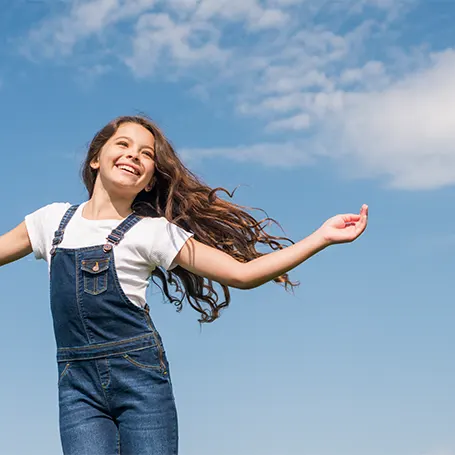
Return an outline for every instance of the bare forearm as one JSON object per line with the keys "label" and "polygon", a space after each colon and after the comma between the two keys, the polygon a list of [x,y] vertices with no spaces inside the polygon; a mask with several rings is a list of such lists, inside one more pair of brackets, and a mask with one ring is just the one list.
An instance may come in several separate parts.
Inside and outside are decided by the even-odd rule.
{"label": "bare forearm", "polygon": [[286,273],[331,244],[351,242],[360,236],[367,226],[368,207],[363,205],[359,214],[349,214],[337,215],[329,219],[314,233],[297,243],[281,250],[270,253],[245,263],[238,260],[224,252],[204,244],[191,238],[186,242],[175,258],[175,263],[194,274],[207,278],[227,286],[243,289],[252,289]]}
{"label": "bare forearm", "polygon": [[25,222],[23,222],[12,230],[3,235],[0,236],[0,266],[2,266],[17,260],[31,253],[32,249],[31,243],[26,228]]}
{"label": "bare forearm", "polygon": [[329,244],[317,230],[314,233],[300,241],[284,249],[267,254],[242,265],[241,268],[241,289],[247,289],[257,287],[291,270],[328,246]]}

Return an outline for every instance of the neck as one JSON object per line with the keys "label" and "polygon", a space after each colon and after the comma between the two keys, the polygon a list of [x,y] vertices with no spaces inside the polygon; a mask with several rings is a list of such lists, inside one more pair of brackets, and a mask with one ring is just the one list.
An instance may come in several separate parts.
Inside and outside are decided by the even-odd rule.
{"label": "neck", "polygon": [[132,213],[131,205],[132,205],[134,199],[109,194],[105,191],[95,188],[92,196],[83,208],[82,216],[87,219],[93,220],[114,219],[121,219],[125,218]]}

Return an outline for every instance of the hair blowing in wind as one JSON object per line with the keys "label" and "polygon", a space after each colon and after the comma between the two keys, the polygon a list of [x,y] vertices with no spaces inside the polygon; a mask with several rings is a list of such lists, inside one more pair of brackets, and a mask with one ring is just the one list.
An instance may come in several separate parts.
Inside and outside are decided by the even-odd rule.
{"label": "hair blowing in wind", "polygon": [[[152,189],[148,192],[143,191],[137,195],[132,206],[135,213],[141,216],[164,217],[169,221],[194,234],[194,238],[200,242],[223,251],[241,262],[246,262],[265,255],[256,249],[260,245],[264,245],[273,250],[280,250],[293,241],[289,239],[268,234],[265,229],[276,221],[268,217],[258,220],[250,214],[247,208],[221,198],[217,193],[222,192],[232,198],[233,194],[223,188],[211,188],[205,184],[182,163],[172,146],[161,131],[151,120],[144,116],[123,116],[115,119],[98,131],[91,142],[82,169],[82,178],[91,198],[98,171],[91,168],[90,164],[99,154],[104,145],[123,123],[139,124],[151,132],[155,139],[155,170]],[[220,310],[228,306],[231,299],[228,287],[194,274],[178,266],[168,272],[158,266],[152,273],[152,281],[159,286],[163,293],[180,311],[185,300],[201,315],[199,322],[212,322],[220,316]],[[287,290],[298,284],[290,281],[286,273],[274,279],[275,282],[283,284]]]}

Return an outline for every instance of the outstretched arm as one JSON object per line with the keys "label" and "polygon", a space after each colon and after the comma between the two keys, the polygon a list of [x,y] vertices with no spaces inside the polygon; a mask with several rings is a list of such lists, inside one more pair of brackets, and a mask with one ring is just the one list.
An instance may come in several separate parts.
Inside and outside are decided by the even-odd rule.
{"label": "outstretched arm", "polygon": [[24,221],[15,228],[0,237],[0,266],[4,265],[19,259],[31,253],[32,251],[32,247]]}
{"label": "outstretched arm", "polygon": [[289,271],[331,244],[351,242],[360,236],[364,231],[367,225],[368,207],[363,205],[359,214],[350,214],[338,215],[329,219],[316,231],[304,239],[295,244],[278,251],[270,253],[245,263],[240,262],[220,250],[205,245],[191,238],[184,245],[175,259],[175,263],[193,273],[213,280],[228,286],[243,289],[250,289],[261,285]]}

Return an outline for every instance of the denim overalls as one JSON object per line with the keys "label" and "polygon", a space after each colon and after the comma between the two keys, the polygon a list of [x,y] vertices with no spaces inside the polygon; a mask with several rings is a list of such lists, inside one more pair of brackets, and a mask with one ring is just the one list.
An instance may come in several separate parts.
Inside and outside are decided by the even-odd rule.
{"label": "denim overalls", "polygon": [[60,434],[64,455],[176,455],[178,451],[177,416],[169,369],[161,338],[150,317],[148,305],[143,309],[132,303],[121,289],[115,267],[113,250],[123,237],[141,218],[132,213],[108,236],[104,245],[73,249],[59,248],[66,227],[78,206],[72,206],[66,212],[55,235],[51,252],[50,279],[50,293],[53,322],[57,347]]}

